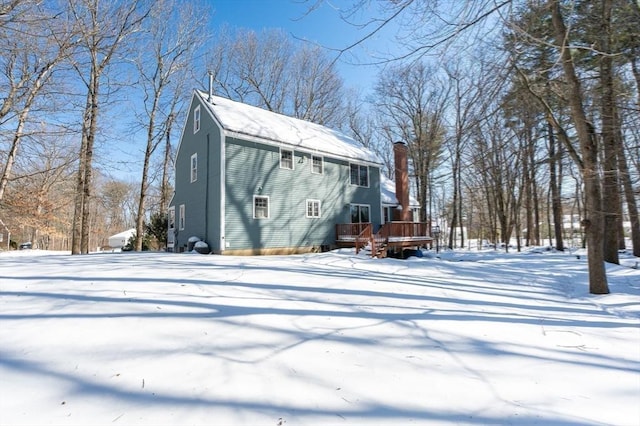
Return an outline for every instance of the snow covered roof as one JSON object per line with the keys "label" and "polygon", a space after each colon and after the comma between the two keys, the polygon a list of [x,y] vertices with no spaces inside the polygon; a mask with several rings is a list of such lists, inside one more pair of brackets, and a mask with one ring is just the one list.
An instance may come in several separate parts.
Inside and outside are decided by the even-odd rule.
{"label": "snow covered roof", "polygon": [[125,246],[129,240],[136,232],[136,228],[132,228],[114,235],[108,237],[108,245],[113,248],[116,248]]}
{"label": "snow covered roof", "polygon": [[207,102],[208,94],[201,91],[196,91],[204,104],[208,107],[227,133],[235,133],[241,136],[249,136],[258,138],[267,142],[287,144],[299,149],[333,157],[356,160],[378,164],[382,163],[378,156],[351,138],[337,131],[321,125],[283,115],[217,96],[212,96],[211,102]]}
{"label": "snow covered roof", "polygon": [[[382,174],[380,176],[381,199],[382,205],[399,205],[396,195],[396,191],[395,182],[391,180]],[[409,199],[409,205],[412,207],[419,207],[419,203],[414,197],[410,196]]]}
{"label": "snow covered roof", "polygon": [[113,235],[108,238],[128,238],[135,234],[136,230],[135,228],[132,228],[127,230]]}

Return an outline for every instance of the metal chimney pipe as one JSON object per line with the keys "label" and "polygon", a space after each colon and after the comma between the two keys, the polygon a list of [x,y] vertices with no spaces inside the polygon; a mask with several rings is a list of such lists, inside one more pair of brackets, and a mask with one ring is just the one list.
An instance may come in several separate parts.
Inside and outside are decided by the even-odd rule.
{"label": "metal chimney pipe", "polygon": [[212,102],[213,90],[213,77],[214,77],[212,72],[209,72],[209,77],[208,96],[208,102]]}

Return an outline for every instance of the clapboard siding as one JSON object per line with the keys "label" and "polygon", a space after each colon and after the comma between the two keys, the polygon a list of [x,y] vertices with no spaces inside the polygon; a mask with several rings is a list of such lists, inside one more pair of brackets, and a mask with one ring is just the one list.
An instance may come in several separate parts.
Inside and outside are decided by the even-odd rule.
{"label": "clapboard siding", "polygon": [[[186,248],[190,237],[195,236],[207,242],[213,250],[220,250],[220,215],[221,201],[220,178],[220,147],[221,135],[219,127],[209,114],[205,113],[205,108],[195,97],[189,110],[175,162],[175,193],[171,204],[175,209],[176,214],[175,243],[175,251]],[[200,130],[194,134],[193,129],[193,110],[201,104],[201,123]],[[198,163],[198,175],[196,182],[191,182],[191,155],[197,153]],[[185,230],[179,230],[179,208],[181,204],[185,204]]]}
{"label": "clapboard siding", "polygon": [[[324,157],[324,174],[312,174],[310,152],[294,151],[294,170],[280,169],[280,148],[276,146],[227,137],[225,148],[225,193],[226,250],[320,246],[335,243],[335,224],[349,222],[349,203],[367,204],[371,205],[372,221],[380,223],[380,208],[379,168],[370,166],[370,188],[360,188],[349,184],[349,162]],[[270,215],[268,219],[253,219],[253,199],[254,195],[269,196]],[[306,203],[308,199],[321,200],[321,218],[306,218]]]}

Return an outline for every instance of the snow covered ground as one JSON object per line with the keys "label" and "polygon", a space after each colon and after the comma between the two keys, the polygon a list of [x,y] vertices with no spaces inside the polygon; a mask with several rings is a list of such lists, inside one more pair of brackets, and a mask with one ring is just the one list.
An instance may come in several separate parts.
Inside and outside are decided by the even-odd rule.
{"label": "snow covered ground", "polygon": [[585,255],[552,253],[451,252],[406,260],[368,258],[348,250],[296,256],[260,257],[205,256],[196,254],[120,253],[80,256],[27,250],[0,254],[0,425],[340,425],[471,424],[494,425],[640,425],[640,269],[631,268],[638,259],[625,257],[622,266],[607,266],[611,295],[589,296]]}

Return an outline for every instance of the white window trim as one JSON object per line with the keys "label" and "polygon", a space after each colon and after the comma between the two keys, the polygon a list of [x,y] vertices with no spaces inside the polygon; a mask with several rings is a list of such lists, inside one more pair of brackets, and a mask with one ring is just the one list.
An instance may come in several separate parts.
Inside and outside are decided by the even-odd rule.
{"label": "white window trim", "polygon": [[[279,153],[279,161],[280,169],[290,170],[294,170],[295,168],[295,153],[293,149],[288,149],[280,148]],[[291,167],[283,167],[282,156],[283,151],[291,152]]]}
{"label": "white window trim", "polygon": [[174,230],[175,228],[175,206],[173,206],[169,208],[168,215],[168,229],[170,230]]}
{"label": "white window trim", "polygon": [[[263,219],[269,219],[270,217],[270,200],[269,196],[258,195],[254,195],[253,198],[253,206],[252,204],[253,210],[253,218],[258,220]],[[267,203],[267,213],[266,217],[257,217],[256,214],[256,199],[258,198],[262,198],[266,199]]]}
{"label": "white window trim", "polygon": [[199,104],[194,110],[193,118],[194,134],[198,132],[200,130],[201,124],[201,109]]}
{"label": "white window trim", "polygon": [[[190,179],[191,183],[196,182],[197,180],[198,163],[197,158],[197,153],[194,153],[191,157],[190,166],[191,170],[190,175]],[[194,166],[194,159],[195,161],[195,169]]]}
{"label": "white window trim", "polygon": [[[350,163],[349,166],[349,181],[350,185],[365,188],[369,188],[370,186],[371,174],[370,167],[367,165],[360,164],[354,163]],[[366,167],[367,173],[367,184],[366,186],[362,185],[359,184],[360,180],[360,173],[361,167]],[[351,167],[353,166],[357,166],[358,168],[358,182],[354,184],[354,183],[351,182]]]}
{"label": "white window trim", "polygon": [[183,230],[185,229],[186,219],[185,215],[186,216],[185,206],[186,205],[182,204],[179,207],[179,219],[178,217],[179,225],[179,230]]}
{"label": "white window trim", "polygon": [[350,206],[350,215],[351,213],[351,207],[352,207],[356,206],[360,208],[363,207],[367,207],[369,212],[369,221],[367,222],[351,222],[354,223],[371,223],[371,215],[372,213],[371,206],[368,204],[351,203]]}
{"label": "white window trim", "polygon": [[[307,199],[305,205],[305,214],[306,218],[321,218],[322,216],[322,212],[321,201],[317,199]],[[317,216],[311,215],[309,215],[309,204],[311,203],[317,203],[318,207],[318,214]]]}
{"label": "white window trim", "polygon": [[[313,174],[317,174],[321,175],[324,174],[324,157],[317,155],[312,154],[310,164],[311,162],[311,173]],[[314,159],[319,159],[320,161],[320,165],[321,171],[319,172],[314,171]]]}

